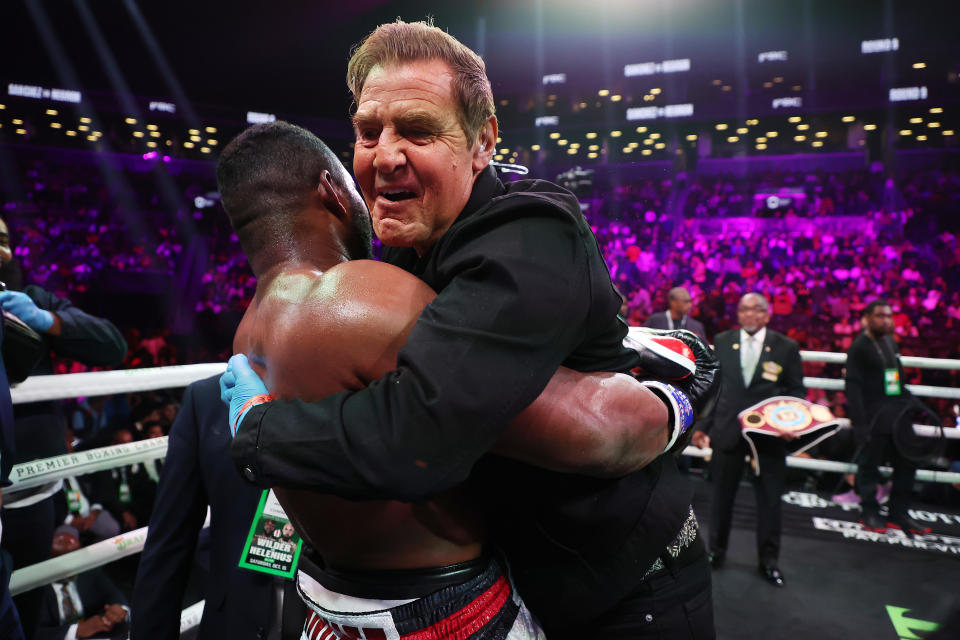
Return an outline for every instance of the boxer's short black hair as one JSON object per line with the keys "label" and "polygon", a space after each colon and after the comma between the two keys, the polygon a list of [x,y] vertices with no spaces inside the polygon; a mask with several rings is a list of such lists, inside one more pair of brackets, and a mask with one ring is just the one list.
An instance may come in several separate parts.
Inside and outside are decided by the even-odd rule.
{"label": "boxer's short black hair", "polygon": [[[304,209],[312,193],[317,189],[324,171],[330,171],[334,181],[342,187],[353,189],[352,180],[344,167],[327,145],[306,129],[284,121],[253,125],[241,133],[224,148],[217,165],[217,181],[223,207],[248,256],[255,254],[280,234],[289,232],[291,220]],[[369,247],[371,235],[367,213],[354,214],[354,231],[360,234],[361,244]]]}

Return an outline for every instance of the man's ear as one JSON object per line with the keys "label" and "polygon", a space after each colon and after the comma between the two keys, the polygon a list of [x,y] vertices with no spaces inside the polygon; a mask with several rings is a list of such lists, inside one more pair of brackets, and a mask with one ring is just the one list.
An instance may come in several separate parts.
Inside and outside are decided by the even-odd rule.
{"label": "man's ear", "polygon": [[481,129],[474,150],[472,164],[473,171],[476,173],[487,167],[496,151],[496,142],[498,134],[498,124],[496,116],[491,116]]}
{"label": "man's ear", "polygon": [[341,219],[348,217],[348,210],[344,199],[329,170],[324,170],[321,175],[317,190],[317,194],[324,207],[329,210],[332,214]]}

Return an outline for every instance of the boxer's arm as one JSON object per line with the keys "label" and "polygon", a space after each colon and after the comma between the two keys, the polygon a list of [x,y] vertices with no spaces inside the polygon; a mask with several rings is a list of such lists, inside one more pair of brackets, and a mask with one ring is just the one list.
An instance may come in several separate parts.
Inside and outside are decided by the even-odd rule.
{"label": "boxer's arm", "polygon": [[613,373],[581,373],[561,366],[538,398],[512,422],[492,450],[496,453],[554,471],[586,474],[601,477],[619,477],[643,467],[661,454],[666,446],[670,435],[666,405],[653,393],[630,376]]}

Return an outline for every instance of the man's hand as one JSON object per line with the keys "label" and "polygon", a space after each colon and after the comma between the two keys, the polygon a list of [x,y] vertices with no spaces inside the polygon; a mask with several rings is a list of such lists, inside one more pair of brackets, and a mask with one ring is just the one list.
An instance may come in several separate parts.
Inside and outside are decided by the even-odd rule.
{"label": "man's hand", "polygon": [[698,430],[694,430],[692,437],[691,442],[694,446],[698,448],[705,449],[710,448],[710,438],[705,432]]}
{"label": "man's hand", "polygon": [[105,615],[95,615],[79,622],[77,627],[76,634],[77,638],[89,638],[96,634],[110,631],[115,624],[108,621]]}
{"label": "man's hand", "polygon": [[[720,383],[719,362],[709,346],[693,333],[685,330],[668,331],[645,328],[631,329],[623,344],[634,350],[639,356],[641,376],[653,380],[646,384],[671,408],[673,431],[667,451],[678,453],[685,448],[691,437],[690,427],[695,419],[707,416],[712,410],[719,392]],[[664,386],[656,381],[667,382]],[[682,392],[679,396],[673,390]]]}
{"label": "man's hand", "polygon": [[0,308],[16,316],[31,328],[40,333],[45,332],[51,328],[54,323],[54,315],[50,312],[39,308],[27,294],[17,291],[0,291]]}
{"label": "man's hand", "polygon": [[220,379],[221,400],[229,406],[229,415],[231,434],[235,436],[241,422],[247,411],[258,404],[272,400],[266,387],[261,379],[250,366],[247,357],[241,353],[230,357],[226,370]]}
{"label": "man's hand", "polygon": [[120,623],[127,619],[128,614],[126,610],[122,605],[116,604],[110,604],[105,607],[105,610],[103,616],[107,622],[112,626]]}
{"label": "man's hand", "polygon": [[138,522],[136,518],[132,513],[128,511],[124,511],[122,514],[122,519],[125,527],[129,530],[133,530],[137,528]]}

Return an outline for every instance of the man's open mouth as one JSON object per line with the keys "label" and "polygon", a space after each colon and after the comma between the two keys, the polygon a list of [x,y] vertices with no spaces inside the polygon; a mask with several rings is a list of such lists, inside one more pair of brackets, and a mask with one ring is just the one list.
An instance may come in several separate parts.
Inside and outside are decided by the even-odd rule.
{"label": "man's open mouth", "polygon": [[379,195],[393,202],[398,202],[416,197],[413,192],[405,190],[386,190],[379,192]]}

